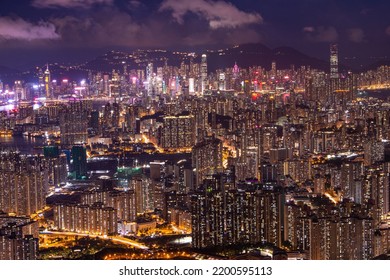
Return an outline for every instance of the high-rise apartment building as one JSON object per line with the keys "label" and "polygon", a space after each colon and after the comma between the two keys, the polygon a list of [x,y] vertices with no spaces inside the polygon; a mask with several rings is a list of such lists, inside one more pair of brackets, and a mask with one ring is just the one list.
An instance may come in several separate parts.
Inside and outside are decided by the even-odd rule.
{"label": "high-rise apartment building", "polygon": [[81,100],[76,102],[71,102],[67,108],[63,109],[60,115],[60,119],[61,143],[64,146],[71,146],[77,144],[82,144],[87,142],[88,117],[91,110],[89,104],[84,104]]}
{"label": "high-rise apartment building", "polygon": [[44,208],[45,204],[45,199],[48,189],[48,170],[47,163],[43,157],[37,156],[27,156],[16,153],[10,152],[0,154],[0,211],[7,213],[13,213],[17,215],[29,216]]}
{"label": "high-rise apartment building", "polygon": [[0,215],[0,260],[36,260],[38,255],[38,248],[39,242],[38,237],[39,229],[38,222],[32,221],[29,218],[3,215]]}
{"label": "high-rise apartment building", "polygon": [[271,190],[268,186],[257,184],[245,184],[239,185],[237,189],[230,189],[220,173],[204,180],[202,186],[191,196],[192,208],[192,246],[196,248],[203,248],[219,246],[224,246],[236,244],[254,244],[262,242],[268,242],[280,247],[282,240],[282,220],[281,209],[283,205],[281,198],[281,192],[276,188]]}
{"label": "high-rise apartment building", "polygon": [[223,167],[222,150],[223,146],[221,140],[215,137],[211,137],[203,140],[203,141],[195,145],[192,150],[192,164],[195,169],[195,187],[198,187],[203,181],[207,175],[212,175],[223,171]]}
{"label": "high-rise apartment building", "polygon": [[183,115],[181,116],[168,116],[164,117],[163,126],[161,133],[161,144],[162,148],[167,149],[190,149],[195,143],[195,126],[194,117],[191,115]]}

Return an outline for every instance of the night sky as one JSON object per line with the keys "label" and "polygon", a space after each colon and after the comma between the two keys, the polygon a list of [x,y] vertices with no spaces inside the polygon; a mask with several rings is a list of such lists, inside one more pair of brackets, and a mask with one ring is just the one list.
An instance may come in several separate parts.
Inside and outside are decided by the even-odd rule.
{"label": "night sky", "polygon": [[204,0],[76,0],[1,0],[0,5],[0,65],[21,69],[39,63],[60,61],[81,62],[112,49],[129,50],[137,48],[164,48],[174,50],[189,50],[198,51],[204,48],[217,48],[252,42],[260,42],[270,47],[287,46],[293,47],[309,55],[324,59],[329,56],[329,42],[338,42],[341,59],[356,57],[351,63],[369,63],[390,58],[390,0],[249,0],[222,1]]}

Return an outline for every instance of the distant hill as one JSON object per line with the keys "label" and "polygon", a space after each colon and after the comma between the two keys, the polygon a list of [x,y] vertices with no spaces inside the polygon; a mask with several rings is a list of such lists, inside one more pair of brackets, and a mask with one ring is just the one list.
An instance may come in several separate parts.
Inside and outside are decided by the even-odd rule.
{"label": "distant hill", "polygon": [[379,61],[369,65],[365,67],[364,67],[363,71],[375,70],[381,66],[390,66],[390,60],[381,60],[383,61]]}
{"label": "distant hill", "polygon": [[[296,68],[302,66],[309,66],[316,69],[327,70],[329,67],[327,62],[308,56],[292,48],[286,47],[281,47],[272,49],[262,44],[245,44],[234,47],[218,50],[208,50],[203,53],[207,53],[208,71],[212,72],[218,69],[233,67],[235,61],[242,68],[246,68],[257,65],[267,69],[271,69],[271,63],[275,61],[278,69],[285,69],[289,68],[294,64]],[[111,51],[88,62],[82,65],[82,68],[97,71],[110,72],[114,69],[123,71],[123,62],[130,66],[130,68],[146,68],[148,62],[153,62],[154,67],[163,66],[166,59],[169,66],[179,66],[182,61],[189,62],[189,56],[183,53],[164,50],[139,50],[130,54],[122,52]],[[200,62],[201,53],[194,57],[194,62]]]}
{"label": "distant hill", "polygon": [[[133,69],[146,69],[147,63],[152,62],[155,69],[162,66],[166,63],[170,66],[179,66],[183,61],[188,64],[191,58],[194,63],[200,63],[202,53],[207,53],[208,69],[209,73],[219,69],[232,68],[236,62],[240,68],[246,68],[254,66],[261,66],[267,70],[271,69],[272,62],[276,62],[276,69],[290,69],[293,64],[296,69],[302,66],[307,66],[328,72],[329,70],[329,62],[309,56],[293,48],[284,46],[272,49],[260,43],[250,43],[217,50],[209,50],[195,54],[189,54],[189,52],[181,52],[158,49],[152,50],[136,50],[131,52],[117,51],[110,51],[87,62],[82,64],[70,66],[55,63],[49,65],[51,73],[53,79],[60,79],[67,78],[72,80],[76,80],[86,78],[90,70],[93,73],[100,72],[107,73],[111,73],[114,69],[123,73],[125,64],[128,70]],[[36,67],[22,73],[17,70],[2,66],[0,66],[0,79],[5,83],[11,84],[16,80],[21,79],[25,81],[32,82],[37,80]],[[356,72],[371,70],[375,69],[382,65],[390,65],[390,60],[378,62],[362,68]],[[340,65],[340,71],[344,71],[351,68]],[[44,65],[39,65],[39,67],[44,67]]]}
{"label": "distant hill", "polygon": [[318,69],[327,71],[329,68],[329,63],[319,59],[308,56],[290,47],[280,47],[273,49],[267,47],[267,46],[257,43],[259,44],[245,44],[234,47],[216,51],[208,51],[208,67],[210,71],[214,71],[219,68],[223,68],[232,67],[236,61],[240,68],[246,68],[257,65],[269,70],[271,67],[272,62],[276,62],[277,69],[287,69],[294,65],[296,69],[301,66],[309,66]]}

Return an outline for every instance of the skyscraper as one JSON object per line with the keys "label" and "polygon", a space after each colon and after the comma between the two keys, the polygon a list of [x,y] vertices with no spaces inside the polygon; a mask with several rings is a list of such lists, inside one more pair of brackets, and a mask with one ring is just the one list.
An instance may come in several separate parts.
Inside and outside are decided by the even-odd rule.
{"label": "skyscraper", "polygon": [[147,89],[147,92],[149,96],[152,95],[153,91],[153,82],[154,84],[153,75],[153,63],[148,63],[147,67],[146,68]]}
{"label": "skyscraper", "polygon": [[184,115],[180,116],[168,116],[164,117],[161,139],[161,144],[163,148],[172,149],[182,148],[187,149],[191,148],[195,144],[194,121],[194,117],[191,115]]}
{"label": "skyscraper", "polygon": [[203,54],[201,60],[201,92],[203,95],[206,88],[207,84],[207,55],[205,54]]}
{"label": "skyscraper", "polygon": [[38,222],[32,221],[28,218],[24,217],[7,216],[2,214],[0,217],[0,260],[36,260],[38,253],[38,239],[39,227]]}
{"label": "skyscraper", "polygon": [[39,156],[27,156],[17,153],[9,152],[7,153],[2,153],[0,157],[0,212],[2,211],[6,213],[15,213],[16,215],[29,216],[44,208],[45,204],[45,196],[48,190],[48,171],[47,164],[43,158]]}
{"label": "skyscraper", "polygon": [[334,43],[330,45],[330,77],[331,79],[335,79],[339,78],[338,67],[338,45]]}
{"label": "skyscraper", "polygon": [[75,173],[75,177],[78,179],[86,175],[87,171],[86,151],[86,148],[82,146],[73,146],[72,149],[73,169]]}
{"label": "skyscraper", "polygon": [[222,171],[223,167],[222,156],[222,149],[223,147],[222,142],[219,138],[212,137],[201,142],[194,146],[192,152],[192,161],[193,167],[197,170],[195,171],[196,179],[195,186],[198,187],[203,181],[207,175],[212,175]]}
{"label": "skyscraper", "polygon": [[48,65],[47,65],[46,69],[44,73],[44,84],[45,94],[46,98],[50,98],[51,96],[51,91],[50,82],[51,80],[50,73]]}
{"label": "skyscraper", "polygon": [[72,145],[86,143],[87,139],[88,116],[90,111],[88,105],[81,102],[71,102],[69,107],[65,108],[60,114],[60,122],[61,140],[61,144],[65,146],[70,146]]}

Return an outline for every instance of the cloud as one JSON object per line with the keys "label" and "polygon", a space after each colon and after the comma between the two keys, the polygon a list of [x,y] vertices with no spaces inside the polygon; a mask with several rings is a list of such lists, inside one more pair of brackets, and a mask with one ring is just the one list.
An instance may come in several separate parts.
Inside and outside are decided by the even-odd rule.
{"label": "cloud", "polygon": [[311,41],[318,42],[328,42],[328,43],[337,41],[338,39],[338,33],[336,29],[332,26],[324,27],[326,26],[320,26],[316,27],[304,27],[302,31],[306,34],[306,38]]}
{"label": "cloud", "polygon": [[20,18],[0,17],[0,39],[7,40],[24,40],[28,41],[39,40],[50,40],[59,39],[60,35],[56,32],[56,28],[52,23],[48,22],[41,21],[37,23],[32,23],[24,20]]}
{"label": "cloud", "polygon": [[229,45],[250,42],[258,42],[261,38],[259,34],[254,29],[248,28],[220,29],[210,29],[206,23],[197,19],[178,26],[175,22],[165,20],[167,15],[161,14],[157,14],[140,21],[128,13],[115,7],[106,7],[102,9],[90,11],[83,17],[67,16],[63,17],[51,18],[50,20],[56,27],[57,32],[62,38],[61,43],[63,47],[78,47],[80,46],[93,48],[106,47],[127,47],[131,48],[136,47],[144,48],[155,47],[192,46],[223,44]]}
{"label": "cloud", "polygon": [[314,32],[315,30],[315,28],[311,26],[308,26],[303,28],[303,32]]}
{"label": "cloud", "polygon": [[193,13],[206,20],[207,20],[211,29],[228,28],[236,28],[245,25],[262,23],[263,20],[260,14],[256,13],[248,13],[240,10],[232,4],[224,1],[196,0],[183,0],[179,1],[173,0],[164,0],[159,9],[159,11],[172,11],[172,16],[178,23],[183,24],[184,22],[184,16],[189,13]]}
{"label": "cloud", "polygon": [[137,8],[141,6],[142,4],[140,1],[136,0],[132,0],[130,1],[129,2],[129,6],[135,8]]}
{"label": "cloud", "polygon": [[356,43],[359,43],[363,41],[365,35],[363,30],[359,28],[350,28],[352,29],[347,29],[347,35],[349,40]]}
{"label": "cloud", "polygon": [[96,4],[107,5],[112,5],[114,0],[33,0],[32,5],[37,8],[85,8],[83,9],[89,8]]}
{"label": "cloud", "polygon": [[63,39],[64,43],[71,45],[78,46],[82,45],[91,47],[96,46],[106,46],[110,45],[115,46],[129,46],[137,40],[137,38],[140,34],[141,25],[136,23],[128,13],[121,12],[116,9],[105,9],[94,13],[89,13],[89,17],[80,17],[68,16],[60,18],[53,18],[51,20],[56,26]]}
{"label": "cloud", "polygon": [[385,32],[389,37],[390,35],[390,26],[388,26],[385,31]]}

